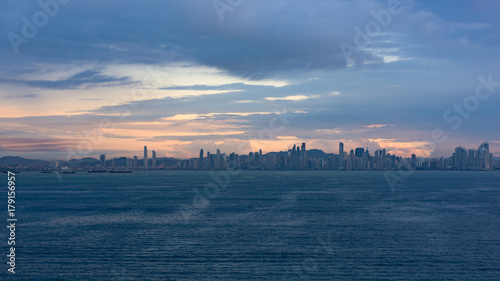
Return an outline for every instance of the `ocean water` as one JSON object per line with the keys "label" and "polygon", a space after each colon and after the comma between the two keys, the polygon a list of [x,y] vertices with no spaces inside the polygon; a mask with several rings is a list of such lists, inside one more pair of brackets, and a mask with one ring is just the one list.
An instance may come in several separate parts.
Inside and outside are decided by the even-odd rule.
{"label": "ocean water", "polygon": [[[244,171],[232,174],[203,171],[143,171],[130,174],[90,174],[81,172],[58,177],[54,174],[23,172],[17,176],[16,275],[7,274],[7,228],[0,231],[3,265],[0,280],[500,280],[500,172],[417,171],[393,187],[388,185],[383,172],[372,171]],[[7,193],[0,197],[0,208],[6,210]],[[7,211],[3,216],[6,224]],[[8,184],[5,176],[3,186]]]}

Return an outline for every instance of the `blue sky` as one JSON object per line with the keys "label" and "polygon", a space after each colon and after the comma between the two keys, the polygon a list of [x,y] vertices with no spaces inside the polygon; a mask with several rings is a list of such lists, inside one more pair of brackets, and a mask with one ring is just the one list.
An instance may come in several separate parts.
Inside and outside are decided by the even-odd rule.
{"label": "blue sky", "polygon": [[[337,153],[338,142],[343,141],[348,149],[361,146],[374,150],[383,147],[400,155],[449,156],[455,146],[475,147],[487,140],[494,154],[500,157],[500,56],[498,51],[500,44],[500,2],[496,1],[274,1],[246,0],[194,1],[71,1],[41,0],[42,6],[36,1],[4,1],[0,3],[2,43],[0,47],[0,156],[12,155],[48,159],[75,156],[95,156],[101,153],[117,156],[141,155],[142,145],[157,150],[159,156],[195,157],[200,149],[244,153],[262,148],[264,152],[283,150],[303,141],[310,147]],[[447,138],[432,138],[437,130]]]}

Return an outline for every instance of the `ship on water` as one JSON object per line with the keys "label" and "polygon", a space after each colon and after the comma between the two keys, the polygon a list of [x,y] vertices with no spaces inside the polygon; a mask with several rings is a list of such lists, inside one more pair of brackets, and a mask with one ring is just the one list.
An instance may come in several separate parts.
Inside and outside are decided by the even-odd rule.
{"label": "ship on water", "polygon": [[75,171],[71,170],[60,170],[59,173],[62,174],[72,174],[76,173]]}
{"label": "ship on water", "polygon": [[107,171],[108,170],[99,169],[101,170],[91,169],[87,171],[89,172],[87,173],[106,173]]}
{"label": "ship on water", "polygon": [[60,172],[58,173],[63,174],[74,174],[75,172],[75,171],[66,166],[58,171]]}
{"label": "ship on water", "polygon": [[112,170],[110,171],[108,172],[110,173],[132,173],[132,170]]}

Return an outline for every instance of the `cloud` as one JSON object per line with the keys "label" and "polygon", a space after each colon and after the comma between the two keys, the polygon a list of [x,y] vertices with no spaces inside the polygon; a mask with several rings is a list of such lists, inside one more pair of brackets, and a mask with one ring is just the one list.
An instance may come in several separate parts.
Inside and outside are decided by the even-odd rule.
{"label": "cloud", "polygon": [[130,82],[129,77],[122,77],[118,78],[101,74],[100,71],[94,70],[87,70],[76,74],[67,79],[55,81],[40,80],[36,81],[24,81],[24,83],[30,86],[35,87],[54,89],[71,89],[76,88],[82,86],[91,87],[107,85],[122,85]]}
{"label": "cloud", "polygon": [[[187,61],[224,70],[233,75],[257,80],[292,71],[336,70],[346,67],[346,61],[338,45],[344,41],[352,41],[355,26],[362,26],[371,19],[370,10],[382,10],[384,5],[375,0],[337,1],[313,1],[305,2],[300,0],[248,1],[238,6],[233,13],[233,17],[221,22],[214,9],[212,1],[187,1],[149,1],[139,5],[135,2],[123,1],[118,9],[115,3],[104,3],[97,1],[73,2],[61,7],[60,11],[43,30],[43,36],[36,36],[26,45],[20,45],[20,53],[33,58],[53,62],[95,60],[102,62],[160,64]],[[20,33],[22,25],[21,17],[28,11],[38,8],[37,2],[25,5],[13,4],[2,4],[3,15],[13,19],[0,31]],[[374,55],[362,51],[358,58],[372,60]],[[96,11],[94,7],[101,7],[106,13]],[[4,48],[2,52],[12,52],[11,48]],[[121,11],[134,11],[133,15]],[[55,85],[41,83],[45,87]]]}
{"label": "cloud", "polygon": [[309,99],[313,99],[319,97],[318,95],[306,96],[308,95],[293,95],[295,96],[277,97],[266,97],[265,100],[272,101],[301,101]]}
{"label": "cloud", "polygon": [[[391,18],[391,22],[358,53],[353,67],[349,67],[338,44],[344,42],[355,45],[356,28],[363,30],[373,19],[372,13],[387,9],[387,1],[305,1],[301,0],[243,1],[220,21],[211,1],[146,1],[140,4],[127,0],[116,3],[90,0],[71,1],[33,38],[21,45],[19,54],[14,56],[8,42],[0,46],[0,96],[5,98],[0,105],[0,125],[10,137],[45,139],[83,138],[81,131],[96,129],[103,120],[111,120],[116,131],[103,131],[104,138],[112,143],[108,149],[132,150],[143,141],[151,141],[165,149],[188,152],[217,142],[223,147],[250,137],[258,137],[259,132],[268,128],[276,110],[286,110],[291,121],[270,141],[277,146],[287,144],[289,136],[331,149],[336,141],[343,139],[354,145],[370,144],[369,139],[393,139],[409,143],[429,137],[434,128],[443,128],[452,140],[466,144],[499,138],[497,129],[500,100],[492,94],[455,132],[442,117],[444,112],[475,92],[479,75],[494,74],[494,81],[498,81],[497,57],[500,38],[495,32],[499,26],[496,2],[458,2],[453,8],[438,2],[403,1],[403,12]],[[37,2],[0,1],[0,33],[21,32],[23,16],[30,18],[39,7]],[[41,142],[41,149],[65,145],[61,142]],[[144,91],[144,96],[132,95],[137,91]],[[454,146],[451,141],[442,146]],[[408,149],[398,144],[397,149]]]}
{"label": "cloud", "polygon": [[11,95],[6,98],[11,99],[19,99],[32,98],[36,98],[40,96],[39,94],[35,94],[31,93],[33,94],[16,95]]}
{"label": "cloud", "polygon": [[371,125],[367,125],[362,127],[371,128],[380,128],[388,126],[393,126],[395,125],[381,124],[375,124]]}
{"label": "cloud", "polygon": [[2,146],[2,151],[23,152],[42,152],[53,151],[57,152],[67,150],[73,148],[77,145],[77,141],[68,139],[50,138],[22,138],[10,137],[8,138],[1,138]]}
{"label": "cloud", "polygon": [[[110,86],[125,85],[131,83],[130,78],[128,77],[115,77],[102,74],[100,71],[88,69],[75,74],[67,78],[54,80],[50,79],[40,80],[7,78],[0,78],[0,83],[9,83],[22,84],[34,88],[57,89],[75,89],[84,86],[88,88],[99,86]],[[31,98],[33,96],[24,95]],[[34,70],[32,74],[36,74]]]}

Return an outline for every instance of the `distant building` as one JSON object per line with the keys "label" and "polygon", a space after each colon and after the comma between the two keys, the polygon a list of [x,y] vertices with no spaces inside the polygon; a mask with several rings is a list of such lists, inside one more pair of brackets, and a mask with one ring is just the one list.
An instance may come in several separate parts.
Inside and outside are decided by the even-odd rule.
{"label": "distant building", "polygon": [[138,157],[136,156],[134,156],[133,168],[138,168]]}
{"label": "distant building", "polygon": [[100,157],[100,166],[103,168],[105,168],[106,164],[105,163],[105,154],[101,154]]}
{"label": "distant building", "polygon": [[339,142],[339,168],[344,168],[344,144],[341,142]]}
{"label": "distant building", "polygon": [[215,162],[215,169],[221,169],[221,154],[219,149],[217,149],[217,152]]}
{"label": "distant building", "polygon": [[361,147],[359,147],[355,149],[355,156],[358,157],[362,158],[364,154],[365,149]]}
{"label": "distant building", "polygon": [[203,149],[201,149],[199,155],[198,167],[199,169],[203,169],[204,167],[204,160],[203,162],[204,157],[204,153]]}
{"label": "distant building", "polygon": [[485,170],[489,170],[490,168],[490,160],[489,145],[486,141],[485,143],[481,144],[478,149],[478,153],[479,157],[478,162],[479,168]]}
{"label": "distant building", "polygon": [[148,155],[147,146],[144,146],[144,152],[143,165],[144,169],[146,169],[147,171],[148,167]]}
{"label": "distant building", "polygon": [[454,159],[454,168],[457,169],[463,169],[466,167],[467,159],[467,153],[465,149],[460,146],[455,148]]}
{"label": "distant building", "polygon": [[301,148],[302,155],[301,164],[301,168],[303,169],[307,169],[308,167],[308,162],[306,148],[306,143],[302,143]]}
{"label": "distant building", "polygon": [[152,150],[152,169],[156,169],[157,168],[156,165],[156,151],[154,150]]}

